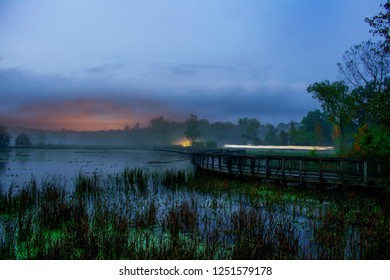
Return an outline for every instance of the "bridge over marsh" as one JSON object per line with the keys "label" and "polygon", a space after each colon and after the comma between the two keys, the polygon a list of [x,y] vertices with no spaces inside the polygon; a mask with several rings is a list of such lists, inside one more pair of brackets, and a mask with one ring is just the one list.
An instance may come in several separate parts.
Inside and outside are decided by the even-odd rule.
{"label": "bridge over marsh", "polygon": [[224,173],[236,176],[251,177],[267,181],[278,181],[284,184],[289,183],[310,184],[336,186],[340,185],[344,186],[375,187],[383,188],[389,179],[390,170],[388,161],[351,158],[309,156],[271,155],[250,155],[243,152],[236,152],[220,150],[210,151],[194,152],[192,156],[193,164],[198,168],[215,172]]}

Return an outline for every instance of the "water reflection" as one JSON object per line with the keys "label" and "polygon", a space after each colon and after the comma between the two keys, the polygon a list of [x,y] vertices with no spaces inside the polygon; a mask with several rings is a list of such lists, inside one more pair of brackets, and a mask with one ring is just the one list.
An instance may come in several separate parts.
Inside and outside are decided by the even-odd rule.
{"label": "water reflection", "polygon": [[30,161],[31,151],[30,149],[26,149],[22,148],[20,149],[16,149],[15,152],[15,159],[20,163],[25,163],[29,161]]}
{"label": "water reflection", "polygon": [[5,174],[7,166],[8,160],[9,162],[10,155],[10,151],[5,149],[0,149],[0,174],[2,178],[4,174]]}
{"label": "water reflection", "polygon": [[170,153],[164,153],[147,150],[121,149],[10,149],[1,153],[0,164],[0,183],[4,186],[9,186],[13,183],[21,186],[30,181],[33,176],[39,181],[46,178],[61,177],[71,186],[76,175],[80,172],[89,175],[94,173],[111,174],[123,171],[126,168],[138,168],[154,170],[175,169],[184,169],[193,168],[190,159],[182,155]]}

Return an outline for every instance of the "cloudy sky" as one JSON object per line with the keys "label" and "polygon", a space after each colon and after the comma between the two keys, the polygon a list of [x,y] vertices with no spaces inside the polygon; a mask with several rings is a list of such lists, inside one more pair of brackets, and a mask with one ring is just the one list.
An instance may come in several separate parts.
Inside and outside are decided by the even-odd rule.
{"label": "cloudy sky", "polygon": [[136,124],[147,125],[150,119],[162,116],[168,119],[182,121],[192,113],[212,121],[236,121],[242,117],[254,117],[265,123],[300,121],[308,111],[319,108],[319,104],[305,91],[309,84],[327,79],[332,81],[338,79],[337,64],[345,52],[353,45],[370,38],[369,27],[363,18],[375,16],[381,10],[380,5],[385,0],[151,0],[0,0],[0,121],[7,126],[19,126],[46,129],[96,130],[103,129],[119,129]]}

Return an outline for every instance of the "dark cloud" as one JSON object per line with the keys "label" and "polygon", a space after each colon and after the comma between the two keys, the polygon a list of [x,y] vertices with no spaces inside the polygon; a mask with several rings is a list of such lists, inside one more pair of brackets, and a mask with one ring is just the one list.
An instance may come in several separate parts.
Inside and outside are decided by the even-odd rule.
{"label": "dark cloud", "polygon": [[189,69],[206,70],[221,70],[230,71],[235,70],[235,68],[230,66],[219,65],[215,64],[179,64],[181,65],[177,65],[177,66]]}
{"label": "dark cloud", "polygon": [[193,69],[191,69],[184,67],[176,66],[172,66],[167,69],[173,73],[173,74],[183,76],[192,76],[197,74],[197,71]]}
{"label": "dark cloud", "polygon": [[10,92],[14,93],[20,91],[37,90],[40,86],[39,80],[35,78],[30,74],[26,71],[15,68],[9,69],[0,69],[0,90],[5,94]]}
{"label": "dark cloud", "polygon": [[24,99],[28,100],[36,95],[41,98],[48,95],[52,96],[65,91],[69,92],[74,89],[76,85],[67,78],[57,75],[41,75],[27,70],[16,68],[11,68],[7,69],[0,69],[0,91],[5,98],[7,96],[16,98],[20,101]]}
{"label": "dark cloud", "polygon": [[248,90],[241,87],[234,87],[211,91],[199,89],[197,92],[190,92],[174,99],[166,100],[169,104],[173,112],[181,113],[181,116],[190,113],[196,113],[199,117],[217,121],[236,121],[240,118],[245,117],[254,117],[263,122],[267,122],[276,124],[280,122],[300,121],[307,112],[319,108],[318,103],[314,100],[304,91],[299,91],[286,87],[277,90],[265,87],[259,88],[255,90]]}
{"label": "dark cloud", "polygon": [[210,1],[150,1],[77,1],[50,1],[2,1],[0,11],[2,23],[0,35],[0,77],[0,117],[7,118],[9,123],[30,126],[46,125],[70,126],[77,123],[86,128],[95,123],[118,128],[124,119],[143,122],[148,118],[162,115],[169,118],[184,119],[191,113],[210,120],[235,121],[241,117],[255,117],[264,122],[299,121],[309,111],[319,106],[306,92],[306,81],[315,82],[326,79],[333,80],[337,71],[336,63],[349,47],[369,36],[367,25],[362,18],[379,13],[381,0],[361,0],[358,5],[351,5],[352,1],[228,1],[224,0]]}
{"label": "dark cloud", "polygon": [[182,76],[191,76],[199,74],[208,74],[204,72],[235,72],[236,68],[232,66],[228,66],[213,64],[189,64],[186,63],[182,64],[173,64],[161,66],[159,68],[163,70],[167,70],[174,74]]}
{"label": "dark cloud", "polygon": [[92,74],[105,74],[109,72],[115,71],[123,68],[127,66],[128,65],[123,63],[119,63],[117,64],[106,64],[100,65],[86,69],[86,72]]}
{"label": "dark cloud", "polygon": [[[166,89],[146,88],[142,90],[137,90],[128,85],[112,90],[109,86],[92,89],[84,84],[63,77],[39,75],[16,69],[3,70],[0,73],[0,90],[3,94],[5,102],[0,105],[0,117],[3,123],[9,126],[19,126],[56,129],[94,130],[101,129],[119,129],[127,125],[132,125],[138,122],[146,126],[150,119],[160,116],[175,120],[183,120],[193,113],[212,121],[230,121],[234,122],[243,117],[254,117],[265,123],[271,123],[288,122],[292,120],[299,121],[310,110],[318,108],[318,104],[305,91],[305,86],[284,85],[278,82],[260,83],[249,86],[237,84],[228,85],[211,89],[206,87],[190,88],[170,91]],[[213,66],[186,65],[187,69],[206,69]]]}

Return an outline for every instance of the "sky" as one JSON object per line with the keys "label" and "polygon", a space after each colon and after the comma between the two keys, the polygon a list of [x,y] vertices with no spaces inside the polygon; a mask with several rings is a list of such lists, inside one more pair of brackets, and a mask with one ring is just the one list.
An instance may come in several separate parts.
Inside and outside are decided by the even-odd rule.
{"label": "sky", "polygon": [[299,121],[310,111],[321,107],[305,90],[313,82],[340,80],[337,64],[348,49],[354,45],[371,38],[368,25],[363,19],[379,14],[383,0],[148,0],[0,0],[0,122],[9,127],[22,127],[57,130],[98,130],[119,129],[139,123],[142,127],[148,125],[149,120],[160,116],[173,121],[184,121],[191,114],[213,121],[230,121],[236,123],[240,117],[256,118],[262,123],[277,124],[281,122]]}

